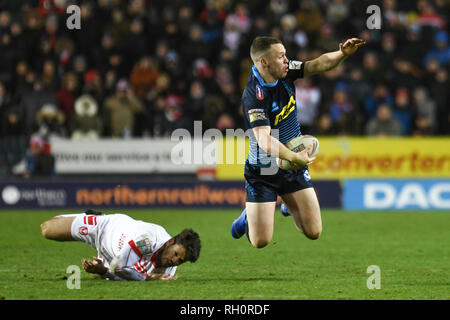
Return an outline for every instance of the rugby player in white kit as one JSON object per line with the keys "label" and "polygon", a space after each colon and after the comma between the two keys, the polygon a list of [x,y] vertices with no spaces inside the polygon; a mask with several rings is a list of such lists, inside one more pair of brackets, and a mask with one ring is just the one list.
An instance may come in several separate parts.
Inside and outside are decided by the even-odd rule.
{"label": "rugby player in white kit", "polygon": [[58,241],[80,241],[88,243],[98,251],[98,256],[91,260],[87,259],[82,260],[83,269],[87,272],[100,275],[104,278],[112,280],[174,280],[178,277],[175,274],[177,266],[187,261],[194,262],[198,259],[201,246],[199,235],[191,229],[185,229],[175,237],[171,237],[164,228],[158,225],[134,219],[124,214],[115,214],[105,215],[98,211],[88,210],[84,213],[60,215],[48,220],[41,224],[41,232],[45,238]]}

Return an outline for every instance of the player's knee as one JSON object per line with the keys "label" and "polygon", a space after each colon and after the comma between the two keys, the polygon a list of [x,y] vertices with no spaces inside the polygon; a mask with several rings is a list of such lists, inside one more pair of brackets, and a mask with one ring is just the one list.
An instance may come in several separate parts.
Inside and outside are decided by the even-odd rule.
{"label": "player's knee", "polygon": [[48,239],[49,239],[50,235],[50,230],[49,221],[44,221],[40,226],[42,236]]}
{"label": "player's knee", "polygon": [[254,239],[251,239],[251,244],[256,248],[262,248],[268,245],[271,239],[267,238],[258,238]]}
{"label": "player's knee", "polygon": [[310,239],[311,240],[317,240],[321,236],[322,230],[321,228],[316,228],[318,229],[307,231],[309,232],[305,232],[306,237]]}
{"label": "player's knee", "polygon": [[47,239],[53,240],[55,238],[54,235],[52,224],[53,223],[49,220],[43,222],[40,226],[42,236],[46,238]]}

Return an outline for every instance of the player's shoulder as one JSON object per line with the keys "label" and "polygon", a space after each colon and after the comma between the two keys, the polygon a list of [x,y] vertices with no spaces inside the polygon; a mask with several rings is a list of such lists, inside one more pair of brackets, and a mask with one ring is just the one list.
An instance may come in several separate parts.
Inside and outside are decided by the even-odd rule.
{"label": "player's shoulder", "polygon": [[265,102],[269,97],[268,91],[258,80],[255,76],[251,74],[244,90],[242,96],[243,104],[249,104],[253,106],[256,104],[261,104]]}

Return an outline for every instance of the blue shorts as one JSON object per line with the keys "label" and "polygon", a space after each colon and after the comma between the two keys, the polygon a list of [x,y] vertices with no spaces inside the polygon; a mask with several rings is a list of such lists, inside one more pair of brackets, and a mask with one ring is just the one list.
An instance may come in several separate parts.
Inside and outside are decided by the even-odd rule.
{"label": "blue shorts", "polygon": [[245,165],[244,174],[246,181],[245,185],[246,189],[246,202],[273,202],[277,200],[277,196],[280,195],[280,196],[298,191],[304,189],[313,187],[307,165],[303,169],[295,170],[287,170],[279,169],[276,174],[268,175],[262,175],[261,172],[262,168],[257,166],[251,165],[247,161]]}

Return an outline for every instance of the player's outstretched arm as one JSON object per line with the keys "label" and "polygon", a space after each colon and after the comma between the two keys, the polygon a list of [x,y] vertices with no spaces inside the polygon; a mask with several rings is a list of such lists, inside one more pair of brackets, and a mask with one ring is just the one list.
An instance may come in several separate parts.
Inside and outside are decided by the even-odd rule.
{"label": "player's outstretched arm", "polygon": [[104,275],[109,269],[104,266],[102,261],[96,257],[93,257],[93,260],[86,259],[82,259],[82,266],[85,271],[89,273]]}
{"label": "player's outstretched arm", "polygon": [[175,275],[171,277],[171,274],[169,273],[156,273],[149,275],[146,279],[147,281],[160,280],[176,280],[178,277],[178,275]]}
{"label": "player's outstretched arm", "polygon": [[86,259],[82,259],[82,266],[83,268],[86,272],[98,275],[105,279],[118,280],[116,281],[122,280],[122,279],[112,274],[107,267],[105,267],[102,261],[96,257],[92,257],[94,258],[92,260]]}
{"label": "player's outstretched arm", "polygon": [[342,43],[339,44],[339,50],[334,52],[325,53],[315,59],[307,61],[305,64],[304,77],[328,71],[334,68],[338,65],[350,55],[356,52],[358,48],[366,43],[364,40],[356,38],[351,38]]}

